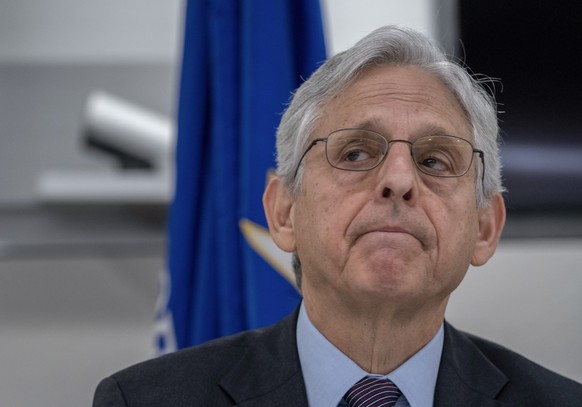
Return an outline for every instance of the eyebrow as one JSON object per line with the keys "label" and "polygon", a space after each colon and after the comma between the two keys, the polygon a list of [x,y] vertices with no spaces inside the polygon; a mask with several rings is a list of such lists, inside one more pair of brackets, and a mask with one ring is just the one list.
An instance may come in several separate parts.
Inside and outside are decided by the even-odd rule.
{"label": "eyebrow", "polygon": [[380,119],[373,118],[360,122],[353,126],[350,127],[352,128],[363,129],[376,131],[380,133],[382,133],[382,127]]}

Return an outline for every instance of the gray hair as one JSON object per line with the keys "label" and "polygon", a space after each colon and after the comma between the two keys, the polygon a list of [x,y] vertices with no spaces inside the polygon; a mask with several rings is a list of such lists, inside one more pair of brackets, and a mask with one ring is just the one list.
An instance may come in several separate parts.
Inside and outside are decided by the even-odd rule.
{"label": "gray hair", "polygon": [[[494,194],[503,192],[498,136],[499,132],[495,100],[481,85],[489,80],[484,77],[476,78],[467,69],[447,56],[438,46],[421,33],[408,28],[387,25],[372,32],[349,49],[334,56],[327,61],[302,84],[294,94],[277,130],[277,174],[287,186],[294,197],[298,194],[303,174],[303,167],[299,168],[296,177],[294,173],[306,145],[320,118],[323,108],[331,99],[339,94],[358,79],[359,75],[376,66],[382,65],[393,66],[411,66],[419,68],[432,75],[446,86],[457,99],[464,111],[472,130],[475,148],[484,151],[484,168],[480,166],[477,175],[479,181],[484,171],[483,182],[476,182],[476,194],[479,207],[489,204],[491,198]],[[301,264],[296,252],[293,257],[293,267],[299,290],[301,285]]]}

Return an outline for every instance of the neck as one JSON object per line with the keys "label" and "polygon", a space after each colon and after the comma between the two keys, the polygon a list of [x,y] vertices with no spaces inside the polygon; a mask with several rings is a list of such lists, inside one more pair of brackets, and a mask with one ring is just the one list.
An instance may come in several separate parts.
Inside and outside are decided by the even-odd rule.
{"label": "neck", "polygon": [[410,309],[403,309],[386,305],[382,306],[374,306],[354,307],[341,302],[332,304],[312,301],[307,296],[304,301],[307,312],[312,323],[327,339],[365,371],[376,374],[388,374],[400,366],[421,349],[434,337],[444,320],[444,312],[447,302],[447,298],[436,306],[432,304]]}

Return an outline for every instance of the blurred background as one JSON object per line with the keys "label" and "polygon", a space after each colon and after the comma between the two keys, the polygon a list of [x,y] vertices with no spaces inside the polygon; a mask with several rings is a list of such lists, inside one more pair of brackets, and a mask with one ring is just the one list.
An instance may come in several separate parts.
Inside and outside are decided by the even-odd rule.
{"label": "blurred background", "polygon": [[[136,0],[91,2],[87,0],[0,0],[0,406],[88,406],[100,378],[128,365],[153,356],[154,309],[159,289],[159,273],[165,268],[167,208],[173,194],[172,141],[176,111],[184,11],[183,0]],[[582,125],[578,97],[582,88],[579,77],[582,38],[571,19],[582,11],[576,2],[516,1],[509,6],[500,1],[409,0],[322,0],[328,55],[341,51],[378,26],[395,23],[413,26],[439,41],[451,53],[466,61],[475,72],[501,78],[503,85],[495,85],[502,121],[509,212],[508,225],[496,257],[483,268],[470,270],[466,280],[452,298],[447,318],[460,328],[493,339],[558,372],[582,382],[582,218]],[[136,154],[109,142],[107,133],[123,132]],[[135,134],[147,135],[140,142]]]}

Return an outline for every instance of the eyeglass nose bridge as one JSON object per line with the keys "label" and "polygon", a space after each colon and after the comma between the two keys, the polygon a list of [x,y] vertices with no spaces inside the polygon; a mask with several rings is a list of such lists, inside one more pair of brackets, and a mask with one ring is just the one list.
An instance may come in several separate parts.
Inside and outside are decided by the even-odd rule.
{"label": "eyeglass nose bridge", "polygon": [[382,165],[386,160],[390,152],[392,145],[396,143],[404,143],[408,145],[409,149],[409,153],[413,163],[415,167],[418,167],[415,162],[413,154],[413,142],[409,141],[410,140],[398,139],[388,140],[384,138],[385,142],[385,149],[381,159],[378,163],[371,168],[372,169],[376,168]]}
{"label": "eyeglass nose bridge", "polygon": [[413,154],[412,152],[414,143],[408,140],[400,139],[395,139],[393,140],[386,140],[387,144],[387,146],[384,159],[389,153],[393,144],[398,143],[403,143],[407,144],[409,148],[409,152],[412,158]]}

